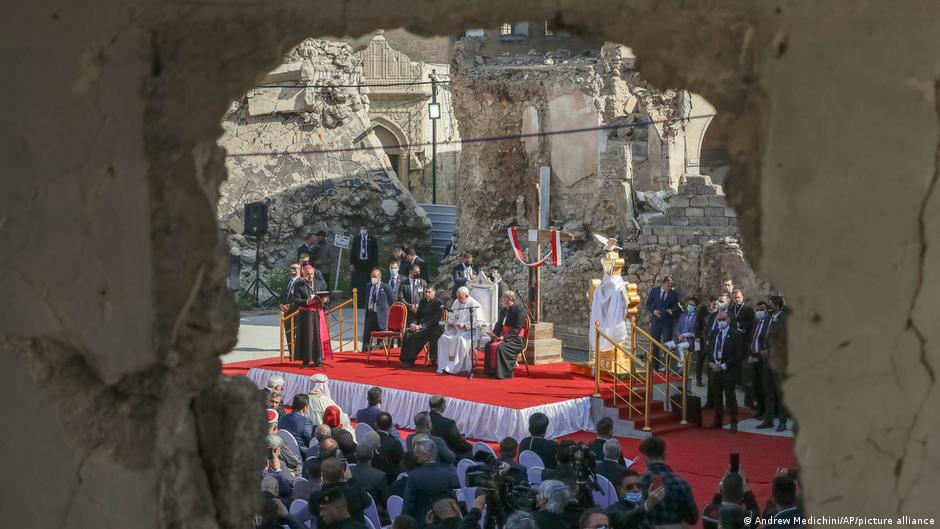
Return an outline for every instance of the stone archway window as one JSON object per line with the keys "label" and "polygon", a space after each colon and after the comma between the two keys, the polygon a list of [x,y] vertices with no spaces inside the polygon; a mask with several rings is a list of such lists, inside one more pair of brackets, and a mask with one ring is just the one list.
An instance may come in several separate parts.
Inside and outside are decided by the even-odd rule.
{"label": "stone archway window", "polygon": [[381,125],[375,125],[374,132],[383,146],[383,149],[388,156],[392,167],[399,179],[406,188],[408,188],[409,175],[407,150],[402,149],[401,145],[405,142],[399,140],[394,133],[387,128]]}

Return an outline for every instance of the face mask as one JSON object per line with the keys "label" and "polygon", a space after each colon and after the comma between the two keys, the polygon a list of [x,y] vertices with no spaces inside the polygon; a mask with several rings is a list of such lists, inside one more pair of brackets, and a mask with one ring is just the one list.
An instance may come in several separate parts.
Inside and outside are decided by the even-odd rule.
{"label": "face mask", "polygon": [[368,233],[369,232],[365,229],[360,229],[360,232],[359,232],[361,236],[366,236]]}
{"label": "face mask", "polygon": [[457,241],[457,237],[452,237],[451,240],[452,243],[456,243]]}
{"label": "face mask", "polygon": [[624,499],[628,502],[635,504],[639,504],[642,500],[642,492],[628,492],[624,494]]}
{"label": "face mask", "polygon": [[766,311],[757,311],[756,310],[755,315],[758,320],[761,320],[765,318],[766,316]]}
{"label": "face mask", "polygon": [[728,324],[729,325],[727,320],[722,320],[718,321],[718,327],[723,330],[728,328]]}
{"label": "face mask", "polygon": [[393,277],[398,275],[399,269],[397,268],[391,268],[389,269],[390,273]]}
{"label": "face mask", "polygon": [[373,277],[371,279],[371,283],[374,285],[378,284],[380,279]]}
{"label": "face mask", "polygon": [[724,310],[726,307],[725,303],[719,302],[717,306],[719,311]]}
{"label": "face mask", "polygon": [[687,306],[687,312],[692,313],[694,313],[696,308],[695,305],[689,304]]}

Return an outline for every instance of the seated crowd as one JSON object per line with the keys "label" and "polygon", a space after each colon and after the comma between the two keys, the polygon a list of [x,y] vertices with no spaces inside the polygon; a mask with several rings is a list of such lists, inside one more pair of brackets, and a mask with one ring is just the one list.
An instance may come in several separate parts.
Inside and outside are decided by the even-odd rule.
{"label": "seated crowd", "polygon": [[[414,416],[415,432],[402,439],[389,412],[383,411],[382,388],[372,387],[367,394],[368,406],[356,412],[357,430],[350,428],[345,414],[331,398],[325,375],[314,376],[312,392],[295,394],[289,414],[278,404],[285,380],[273,375],[264,391],[268,409],[267,459],[261,478],[263,501],[256,518],[256,527],[372,529],[480,529],[489,497],[479,488],[474,496],[457,469],[469,466],[458,462],[469,459],[475,463],[496,460],[507,479],[536,488],[533,512],[518,510],[504,518],[503,529],[620,529],[691,526],[699,522],[700,510],[693,498],[691,486],[666,464],[665,442],[659,437],[646,438],[638,447],[646,469],[642,475],[631,468],[635,460],[624,458],[609,417],[597,421],[597,438],[588,446],[548,438],[549,418],[540,412],[529,417],[529,436],[517,442],[512,436],[502,439],[497,451],[467,442],[454,421],[444,416],[447,400],[438,394],[429,398],[428,409]],[[704,528],[757,528],[759,518],[775,524],[798,525],[802,515],[798,484],[794,473],[783,471],[773,478],[773,491],[762,511],[742,469],[724,475],[712,500],[700,512]],[[599,485],[601,496],[587,485],[594,480]]]}

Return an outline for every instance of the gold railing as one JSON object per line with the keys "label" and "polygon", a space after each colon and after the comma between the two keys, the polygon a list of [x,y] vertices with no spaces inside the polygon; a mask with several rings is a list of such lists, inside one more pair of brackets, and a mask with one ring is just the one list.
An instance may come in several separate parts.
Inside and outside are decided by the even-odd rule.
{"label": "gold railing", "polygon": [[[641,328],[633,324],[631,336],[636,354],[645,353],[647,361],[651,366],[657,364],[653,359],[653,354],[658,351],[664,354],[661,362],[665,367],[663,375],[664,383],[661,389],[652,381],[656,375],[655,370],[649,368],[647,377],[650,391],[660,391],[663,395],[664,409],[672,412],[672,392],[673,378],[678,379],[674,383],[681,397],[681,424],[687,424],[687,398],[688,386],[686,382],[688,371],[688,348],[682,357],[656,340]],[[645,340],[646,344],[641,343]]]}
{"label": "gold railing", "polygon": [[[330,308],[327,312],[327,318],[330,337],[339,336],[339,353],[345,352],[345,347],[351,343],[351,352],[359,352],[358,343],[358,302],[357,297],[358,289],[352,288],[352,298]],[[285,346],[290,360],[294,358],[294,344],[296,336],[296,319],[299,309],[288,314],[280,313],[280,323],[279,327],[280,335],[280,361],[283,362],[285,358]],[[346,340],[344,330],[346,324],[351,324],[352,335],[351,339]],[[351,316],[347,316],[344,309],[351,308]],[[338,334],[334,334],[334,329],[338,329]],[[289,334],[285,331],[290,330]]]}
{"label": "gold railing", "polygon": [[[638,358],[634,353],[600,330],[600,323],[595,321],[595,397],[601,397],[600,390],[602,373],[606,372],[614,379],[612,388],[615,405],[618,399],[627,405],[628,418],[633,420],[634,414],[643,414],[645,419],[644,430],[649,430],[649,400],[636,389],[641,387],[647,389],[645,373],[647,371],[645,362]],[[614,346],[611,357],[611,369],[605,368],[601,360],[600,347],[601,338],[605,339]],[[630,362],[628,367],[622,366],[618,360],[617,352],[622,352]],[[626,398],[618,390],[619,385],[624,385],[626,389]],[[636,403],[642,399],[644,408],[642,411]]]}
{"label": "gold railing", "polygon": [[[629,344],[618,342],[600,330],[600,322],[595,322],[595,344],[594,357],[595,397],[601,397],[601,377],[605,372],[613,378],[612,389],[615,403],[619,400],[627,404],[628,416],[632,420],[634,412],[638,414],[642,413],[644,422],[643,431],[649,431],[650,405],[655,392],[662,392],[664,410],[672,411],[672,378],[677,378],[676,386],[681,397],[681,424],[687,424],[687,407],[688,387],[686,383],[689,359],[688,349],[683,358],[654,339],[645,331],[637,326],[635,318],[631,318],[631,332]],[[603,367],[600,347],[602,337],[614,346],[610,369]],[[655,354],[658,350],[663,356],[661,363],[665,366],[662,387],[655,380],[659,373],[653,368],[657,363]],[[617,358],[618,350],[631,362],[627,369],[620,365]],[[622,384],[626,389],[626,397],[618,390]],[[641,398],[637,388],[643,387],[645,391]],[[636,404],[640,399],[643,404],[642,412]]]}

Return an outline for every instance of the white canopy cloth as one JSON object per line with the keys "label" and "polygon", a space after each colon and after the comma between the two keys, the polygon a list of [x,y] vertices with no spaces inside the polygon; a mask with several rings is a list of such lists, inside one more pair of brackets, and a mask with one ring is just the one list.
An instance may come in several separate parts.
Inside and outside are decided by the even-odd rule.
{"label": "white canopy cloth", "polygon": [[[545,414],[551,420],[546,437],[553,438],[580,431],[594,431],[594,424],[591,418],[591,397],[582,397],[518,409],[448,397],[445,415],[457,421],[459,430],[469,438],[496,442],[508,436],[520,440],[529,435],[527,431],[529,416],[537,412]],[[430,394],[394,388],[383,387],[383,409],[391,414],[396,425],[403,428],[414,429],[413,417],[419,412],[427,411]],[[330,383],[332,396],[342,410],[358,410],[367,406],[367,392],[374,385],[333,379]],[[246,375],[261,389],[266,385],[267,377],[276,372],[285,378],[284,398],[289,403],[295,394],[309,392],[312,383],[308,375],[253,368]]]}
{"label": "white canopy cloth", "polygon": [[[438,372],[446,372],[452,374],[462,373],[470,370],[472,366],[472,349],[479,346],[482,337],[485,337],[484,329],[488,324],[487,318],[480,304],[469,295],[464,303],[456,299],[451,306],[451,312],[448,316],[446,331],[441,336],[438,342]],[[472,318],[474,345],[471,344],[471,317]],[[465,328],[455,327],[461,325]]]}

